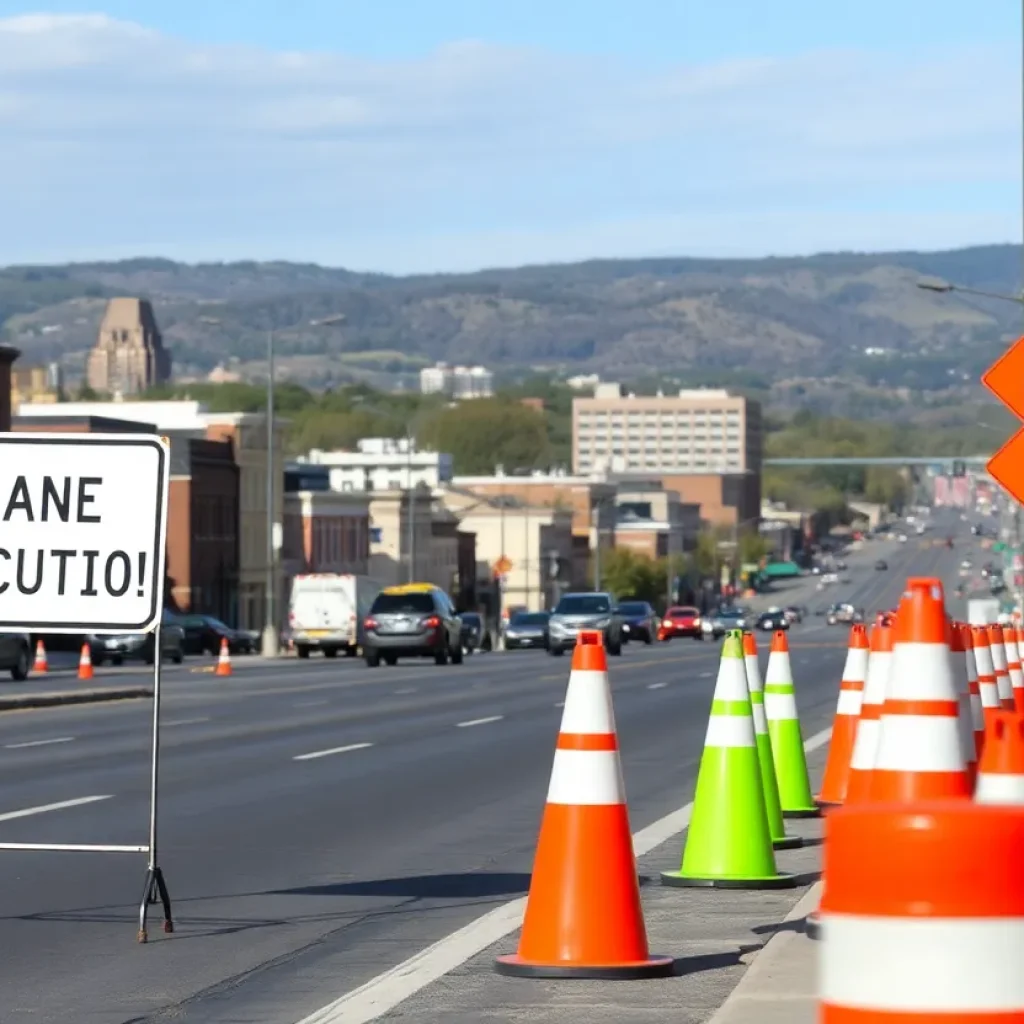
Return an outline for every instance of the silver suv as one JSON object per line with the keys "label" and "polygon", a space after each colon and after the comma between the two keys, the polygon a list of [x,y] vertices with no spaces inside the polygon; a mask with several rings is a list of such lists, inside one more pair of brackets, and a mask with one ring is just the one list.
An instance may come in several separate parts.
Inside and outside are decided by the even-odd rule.
{"label": "silver suv", "polygon": [[563,594],[551,615],[548,625],[548,651],[550,655],[559,656],[576,645],[577,635],[582,630],[596,630],[603,633],[605,647],[609,654],[617,656],[622,654],[623,625],[622,618],[616,613],[616,602],[611,594],[604,592],[583,592]]}

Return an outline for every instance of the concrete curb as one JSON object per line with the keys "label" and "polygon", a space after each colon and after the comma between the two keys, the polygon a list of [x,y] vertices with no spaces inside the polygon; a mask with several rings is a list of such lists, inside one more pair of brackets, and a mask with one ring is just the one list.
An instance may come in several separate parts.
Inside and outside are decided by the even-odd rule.
{"label": "concrete curb", "polygon": [[[788,947],[801,936],[799,931],[782,929],[771,936],[769,940],[754,956],[749,967],[737,985],[710,1019],[707,1024],[734,1024],[751,1019],[748,1008],[740,1005],[756,997],[762,981],[770,985],[771,974],[786,958]],[[782,923],[786,924],[802,920],[819,905],[823,882],[819,881],[813,885],[784,919]],[[803,998],[803,993],[794,993],[795,998]]]}
{"label": "concrete curb", "polygon": [[56,691],[10,696],[0,696],[0,712],[38,708],[151,698],[153,694],[152,688],[138,686],[120,688],[62,691]]}

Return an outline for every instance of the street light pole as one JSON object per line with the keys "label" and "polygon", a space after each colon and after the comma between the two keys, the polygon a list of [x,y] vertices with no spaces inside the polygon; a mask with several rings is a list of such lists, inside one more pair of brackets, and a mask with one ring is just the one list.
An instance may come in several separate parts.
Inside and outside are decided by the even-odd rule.
{"label": "street light pole", "polygon": [[265,622],[262,637],[262,653],[264,657],[275,657],[279,652],[278,636],[276,623],[275,572],[276,551],[274,534],[275,512],[274,506],[275,490],[274,484],[275,466],[275,395],[274,332],[271,328],[267,333],[267,354],[268,370],[266,418],[267,429],[266,532],[267,565],[265,587]]}
{"label": "street light pole", "polygon": [[415,500],[416,496],[412,476],[412,431],[407,428],[406,435],[407,474],[406,478],[408,502],[407,537],[407,544],[409,553],[407,582],[412,584],[415,580],[415,561],[416,547]]}

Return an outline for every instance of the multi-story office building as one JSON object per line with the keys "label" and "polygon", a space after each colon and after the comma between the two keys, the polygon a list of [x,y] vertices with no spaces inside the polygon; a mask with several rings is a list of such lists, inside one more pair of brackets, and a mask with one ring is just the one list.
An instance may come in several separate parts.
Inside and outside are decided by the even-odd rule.
{"label": "multi-story office building", "polygon": [[625,393],[619,384],[600,384],[593,396],[573,399],[573,467],[581,475],[610,472],[655,474],[676,473],[760,473],[763,441],[760,403],[716,389],[681,390],[677,395],[637,396]]}
{"label": "multi-story office building", "polygon": [[420,388],[422,394],[443,394],[458,400],[463,399],[486,397],[493,395],[493,373],[482,366],[450,366],[444,363],[439,363],[434,366],[425,368],[420,371]]}
{"label": "multi-story office building", "polygon": [[315,449],[296,463],[327,467],[332,491],[399,491],[424,486],[432,490],[452,480],[452,458],[450,454],[418,450],[413,442],[406,439],[368,438],[359,440],[356,451],[326,451]]}

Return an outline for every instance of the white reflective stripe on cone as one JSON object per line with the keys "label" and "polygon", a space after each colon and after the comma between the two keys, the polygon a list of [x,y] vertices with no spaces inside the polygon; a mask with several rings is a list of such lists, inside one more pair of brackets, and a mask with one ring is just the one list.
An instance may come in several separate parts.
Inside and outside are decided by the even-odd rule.
{"label": "white reflective stripe on cone", "polygon": [[1008,675],[1004,672],[996,675],[996,679],[998,694],[1001,700],[1012,702],[1014,701],[1012,685]]}
{"label": "white reflective stripe on cone", "polygon": [[848,648],[847,654],[842,677],[843,681],[862,682],[866,679],[869,662],[869,650],[865,648]]}
{"label": "white reflective stripe on cone", "polygon": [[571,671],[560,728],[561,733],[586,734],[610,734],[616,732],[610,690],[605,673],[586,670]]}
{"label": "white reflective stripe on cone", "polygon": [[952,660],[945,644],[912,642],[896,644],[888,682],[887,697],[900,700],[945,700],[954,699],[958,691],[953,672]]}
{"label": "white reflective stripe on cone", "polygon": [[720,664],[714,695],[714,701],[749,701],[749,692],[744,662],[738,658],[723,658]]}
{"label": "white reflective stripe on cone", "polygon": [[705,740],[705,747],[719,749],[752,747],[756,745],[756,738],[752,718],[748,716],[724,715],[711,714]]}
{"label": "white reflective stripe on cone", "polygon": [[881,770],[919,772],[954,772],[963,770],[965,766],[961,745],[958,716],[883,715],[874,767]]}
{"label": "white reflective stripe on cone", "polygon": [[822,913],[819,982],[820,1003],[853,1009],[899,1013],[970,1014],[1024,1012],[1024,973],[1020,964],[1020,951],[1024,944],[1024,919],[1007,917],[979,919],[897,918]]}
{"label": "white reflective stripe on cone", "polygon": [[839,695],[837,707],[837,715],[846,716],[859,717],[861,712],[863,697],[862,691],[858,690],[841,689]]}
{"label": "white reflective stripe on cone", "polygon": [[858,725],[853,752],[851,756],[851,767],[858,770],[870,770],[874,767],[880,732],[880,721],[871,719],[861,719]]}
{"label": "white reflective stripe on cone", "polygon": [[547,803],[567,805],[607,806],[625,803],[625,793],[617,751],[585,751],[556,749],[547,799]]}
{"label": "white reflective stripe on cone", "polygon": [[979,773],[976,784],[975,795],[975,802],[985,804],[1014,805],[1024,805],[1024,775]]}
{"label": "white reflective stripe on cone", "polygon": [[892,652],[885,652],[875,652],[870,655],[868,673],[865,685],[863,703],[871,705],[883,705],[888,685],[888,680],[892,662]]}
{"label": "white reflective stripe on cone", "polygon": [[767,718],[763,702],[752,702],[752,716],[754,724],[754,730],[756,735],[767,735],[768,731]]}
{"label": "white reflective stripe on cone", "polygon": [[758,655],[744,655],[744,661],[748,686],[750,693],[763,692],[763,683],[760,671]]}
{"label": "white reflective stripe on cone", "polygon": [[997,684],[994,679],[990,681],[985,681],[979,680],[979,690],[981,703],[983,708],[989,708],[998,709],[1000,706],[1000,701]]}
{"label": "white reflective stripe on cone", "polygon": [[989,648],[995,674],[997,675],[1002,672],[1006,672],[1008,667],[1006,658],[1005,647],[998,643],[990,643]]}
{"label": "white reflective stripe on cone", "polygon": [[794,720],[798,718],[795,697],[792,692],[780,693],[774,693],[766,692],[764,700],[767,717],[769,721],[779,721]]}

